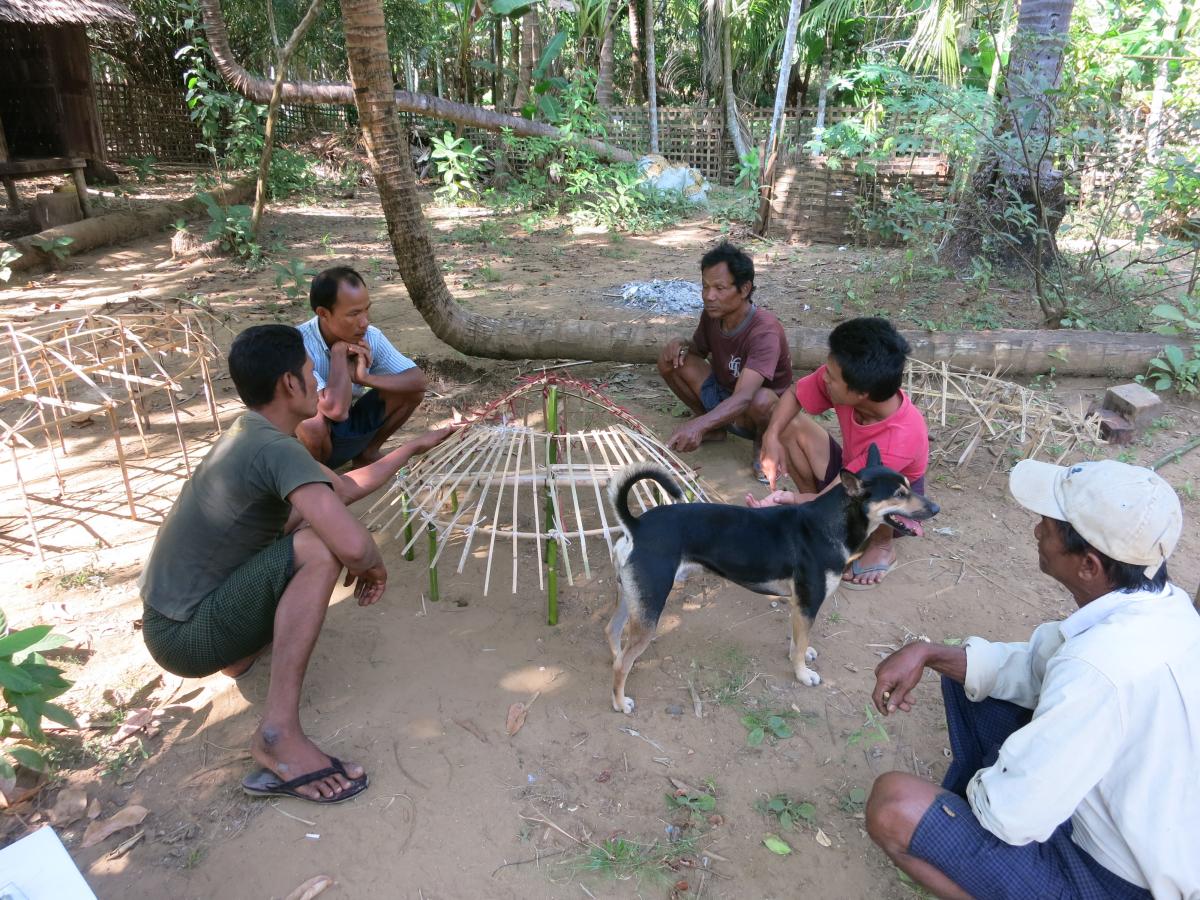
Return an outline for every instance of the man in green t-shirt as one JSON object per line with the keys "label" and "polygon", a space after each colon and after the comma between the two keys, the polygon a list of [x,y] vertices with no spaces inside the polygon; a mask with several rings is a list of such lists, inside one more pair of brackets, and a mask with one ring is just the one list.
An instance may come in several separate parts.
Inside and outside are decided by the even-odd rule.
{"label": "man in green t-shirt", "polygon": [[222,436],[190,478],[161,527],[141,578],[144,640],[153,658],[168,671],[184,677],[201,677],[220,671],[234,677],[244,674],[267,647],[273,645],[270,678],[263,719],[251,742],[251,754],[264,767],[243,781],[244,791],[255,796],[292,796],[323,803],[345,800],[366,788],[368,779],[361,767],[326,755],[302,732],[299,716],[299,697],[307,665],[343,567],[360,606],[376,603],[384,593],[388,575],[373,537],[345,507],[390,479],[409,459],[446,439],[451,429],[430,432],[402,446],[373,463],[340,476],[315,461],[294,436],[299,423],[314,416],[319,394],[300,333],[288,325],[260,325],[246,329],[235,339],[229,353],[229,373],[248,411]]}

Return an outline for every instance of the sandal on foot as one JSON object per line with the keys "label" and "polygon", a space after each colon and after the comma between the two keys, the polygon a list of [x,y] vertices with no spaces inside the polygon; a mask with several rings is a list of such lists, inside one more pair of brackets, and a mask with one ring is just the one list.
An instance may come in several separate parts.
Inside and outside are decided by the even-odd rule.
{"label": "sandal on foot", "polygon": [[[342,762],[335,757],[330,757],[331,766],[287,781],[281,780],[276,774],[267,769],[261,769],[246,777],[242,783],[243,791],[249,796],[265,798],[274,797],[290,797],[320,804],[331,804],[341,802],[357,795],[367,788],[369,781],[367,773],[356,779],[350,779]],[[350,780],[350,786],[330,797],[307,797],[297,789],[336,774],[340,774]]]}
{"label": "sandal on foot", "polygon": [[884,577],[898,564],[894,558],[890,563],[882,563],[866,566],[860,566],[859,560],[852,561],[850,572],[853,577],[859,577],[870,574],[881,573],[880,579],[872,583],[858,583],[843,578],[840,586],[852,590],[870,590],[882,583]]}

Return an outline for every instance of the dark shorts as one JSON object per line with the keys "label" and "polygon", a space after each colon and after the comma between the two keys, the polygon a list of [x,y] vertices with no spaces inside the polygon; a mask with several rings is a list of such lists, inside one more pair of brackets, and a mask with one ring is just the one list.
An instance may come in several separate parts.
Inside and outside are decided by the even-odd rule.
{"label": "dark shorts", "polygon": [[[717,381],[715,374],[710,374],[701,387],[700,397],[701,403],[706,411],[710,411],[733,394]],[[756,440],[756,434],[734,424],[728,424],[725,429],[730,433],[749,440]]]}
{"label": "dark shorts", "polygon": [[[843,454],[841,446],[833,436],[829,434],[829,459],[823,479],[818,487],[818,493],[823,490],[838,477],[843,466]],[[911,489],[919,494],[924,494],[925,480],[924,475],[911,482]]]}
{"label": "dark shorts", "polygon": [[386,418],[386,402],[377,390],[369,390],[352,404],[348,418],[341,422],[330,423],[331,453],[325,463],[330,469],[335,469],[359,456],[373,440]]}
{"label": "dark shorts", "polygon": [[910,843],[909,852],[939,869],[977,900],[1026,900],[1030,898],[1055,898],[1065,900],[1150,900],[1150,892],[1126,881],[1102,866],[1071,840],[1072,825],[1069,821],[1058,827],[1046,841],[1017,846],[1007,844],[982,827],[965,798],[948,792],[940,795],[918,824]]}
{"label": "dark shorts", "polygon": [[293,536],[287,534],[245,562],[219,586],[203,598],[188,620],[180,622],[163,615],[148,605],[143,610],[143,635],[149,653],[164,670],[183,677],[204,677],[260,651],[272,642],[275,612],[284,590],[294,574]]}
{"label": "dark shorts", "polygon": [[1072,825],[1069,820],[1058,827],[1046,841],[1017,846],[1006,844],[981,825],[963,794],[977,770],[995,764],[1001,744],[1013,733],[1031,720],[1031,711],[1004,701],[989,698],[979,702],[969,701],[961,685],[943,676],[941,684],[953,761],[942,782],[943,791],[918,822],[908,849],[910,854],[935,866],[973,897],[983,900],[1024,900],[1028,898],[1061,898],[1065,900],[1150,900],[1150,892],[1126,881],[1102,866],[1071,840]]}

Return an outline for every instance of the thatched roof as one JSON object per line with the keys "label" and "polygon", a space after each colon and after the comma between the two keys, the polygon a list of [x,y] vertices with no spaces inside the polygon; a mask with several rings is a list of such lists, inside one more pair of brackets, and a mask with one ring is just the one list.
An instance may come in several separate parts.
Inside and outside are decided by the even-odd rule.
{"label": "thatched roof", "polygon": [[0,0],[0,22],[28,25],[92,24],[107,22],[121,22],[132,24],[135,18],[128,8],[116,0]]}

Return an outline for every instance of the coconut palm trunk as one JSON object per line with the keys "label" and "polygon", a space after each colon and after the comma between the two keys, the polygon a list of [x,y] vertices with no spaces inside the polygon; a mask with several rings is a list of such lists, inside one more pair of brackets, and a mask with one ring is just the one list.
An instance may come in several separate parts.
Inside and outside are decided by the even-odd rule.
{"label": "coconut palm trunk", "polygon": [[738,112],[733,80],[732,61],[732,27],[726,10],[722,27],[721,57],[722,61],[722,81],[728,131],[739,160],[744,161],[748,158],[750,151]]}
{"label": "coconut palm trunk", "polygon": [[1178,49],[1176,42],[1179,34],[1179,25],[1183,7],[1182,0],[1167,0],[1164,11],[1166,22],[1162,39],[1162,49],[1163,57],[1158,62],[1146,124],[1146,154],[1148,162],[1157,163],[1161,156],[1165,132],[1163,125],[1163,108],[1170,91],[1169,76],[1170,58]]}
{"label": "coconut palm trunk", "polygon": [[646,69],[646,83],[647,87],[650,153],[659,154],[659,142],[655,38],[653,0],[645,0]]}
{"label": "coconut palm trunk", "polygon": [[628,0],[627,7],[628,28],[631,46],[631,64],[630,97],[634,105],[640,105],[644,100],[646,95],[645,84],[645,65],[642,52],[642,28],[639,21],[637,0]]}
{"label": "coconut palm trunk", "polygon": [[765,235],[769,225],[775,173],[778,156],[778,143],[781,139],[783,117],[792,71],[792,58],[794,51],[799,16],[803,12],[804,0],[791,0],[771,123],[765,152],[762,159],[762,167],[759,174],[760,198],[758,217],[755,230],[760,236]]}
{"label": "coconut palm trunk", "polygon": [[597,81],[596,102],[602,108],[610,108],[613,104],[613,81],[614,53],[613,46],[614,30],[611,26],[605,29],[600,51]]}
{"label": "coconut palm trunk", "polygon": [[[498,132],[507,129],[520,136],[566,139],[597,154],[604,161],[632,162],[634,158],[628,151],[602,141],[578,136],[567,137],[558,129],[547,124],[502,114],[480,107],[454,102],[438,97],[405,91],[395,91],[395,106],[397,110]],[[204,24],[211,51],[221,74],[234,90],[257,103],[268,104],[273,91],[272,82],[248,72],[232,54],[219,0],[199,0],[204,13]],[[356,102],[352,84],[299,81],[284,81],[281,87],[281,101],[309,105],[350,105]]]}

